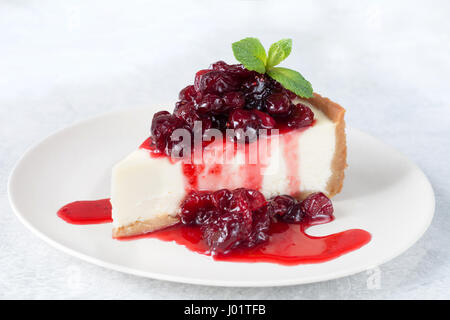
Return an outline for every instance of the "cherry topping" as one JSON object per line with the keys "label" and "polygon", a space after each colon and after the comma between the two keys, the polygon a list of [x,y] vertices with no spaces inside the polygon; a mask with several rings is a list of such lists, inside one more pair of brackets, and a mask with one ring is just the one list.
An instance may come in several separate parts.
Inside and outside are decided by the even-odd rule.
{"label": "cherry topping", "polygon": [[320,193],[314,193],[308,196],[301,204],[301,210],[312,220],[319,222],[319,221],[328,220],[332,217],[333,211],[333,206],[331,201],[324,193],[318,192]]}
{"label": "cherry topping", "polygon": [[299,103],[294,107],[290,117],[287,121],[287,126],[290,128],[296,129],[304,127],[309,126],[313,123],[314,118],[314,114],[313,113],[309,107]]}
{"label": "cherry topping", "polygon": [[214,210],[215,208],[211,200],[211,194],[208,192],[192,191],[184,200],[181,206],[181,219],[182,223],[187,224],[201,224],[205,219],[205,215],[208,215],[209,211]]}
{"label": "cherry topping", "polygon": [[252,112],[247,110],[239,109],[231,112],[228,120],[227,127],[229,128],[236,129],[235,134],[238,141],[243,142],[245,138],[247,143],[256,140],[258,132],[257,131],[260,127],[260,119]]}
{"label": "cherry topping", "polygon": [[289,223],[299,223],[303,221],[305,217],[305,213],[302,211],[300,203],[295,203],[290,209],[289,211],[285,212],[285,213],[281,218],[282,221]]}
{"label": "cherry topping", "polygon": [[316,193],[312,194],[302,202],[296,201],[293,197],[286,195],[277,196],[268,201],[259,191],[250,189],[241,188],[233,190],[222,189],[214,192],[202,191],[191,191],[181,204],[181,223],[200,226],[201,233],[212,254],[226,254],[233,250],[241,248],[252,248],[271,239],[269,231],[272,223],[278,220],[288,223],[298,223],[305,221],[313,223],[332,220],[333,207],[330,200],[322,193]]}
{"label": "cherry topping", "polygon": [[270,200],[268,205],[274,216],[282,221],[289,223],[299,223],[307,219],[310,222],[315,223],[327,221],[331,220],[333,216],[333,207],[330,199],[322,193],[313,193],[301,202],[297,202],[293,197],[286,195],[277,196]]}
{"label": "cherry topping", "polygon": [[265,110],[266,98],[270,96],[275,85],[275,80],[271,79],[267,75],[263,75],[257,74],[255,77],[251,78],[243,83],[242,85],[245,96],[246,102],[246,107],[250,109]]}
{"label": "cherry topping", "polygon": [[195,76],[194,84],[194,88],[196,92],[202,91],[200,89],[200,82],[202,78],[203,75],[208,73],[212,71],[209,69],[204,69],[199,71],[198,71]]}
{"label": "cherry topping", "polygon": [[266,200],[264,196],[258,191],[250,189],[240,188],[235,190],[234,190],[233,194],[235,198],[239,198],[246,202],[249,207],[249,209],[253,211],[258,209],[265,205],[266,204]]}
{"label": "cherry topping", "polygon": [[202,192],[194,191],[188,194],[181,206],[181,221],[185,224],[194,224],[199,225],[204,239],[213,254],[218,253],[226,253],[235,248],[242,246],[255,245],[268,238],[263,234],[270,224],[268,225],[264,216],[267,215],[266,211],[261,209],[266,203],[264,196],[259,192],[255,190],[245,189],[238,189],[231,191],[225,189],[213,192]]}
{"label": "cherry topping", "polygon": [[227,111],[233,109],[243,108],[245,104],[245,99],[242,93],[235,91],[237,92],[229,92],[225,94],[224,94],[223,98],[226,109],[225,108],[221,111]]}
{"label": "cherry topping", "polygon": [[283,93],[277,93],[270,95],[267,99],[266,104],[267,112],[273,115],[286,115],[290,113],[293,105],[288,95]]}
{"label": "cherry topping", "polygon": [[212,123],[212,127],[218,129],[222,131],[225,131],[227,127],[228,116],[221,114],[217,115],[212,115],[211,118]]}
{"label": "cherry topping", "polygon": [[193,100],[196,94],[196,93],[195,89],[193,85],[189,85],[180,91],[179,96],[179,98],[180,100],[189,101]]}
{"label": "cherry topping", "polygon": [[256,140],[260,129],[268,129],[277,128],[285,130],[296,129],[312,125],[315,116],[309,107],[301,104],[294,105],[292,101],[296,98],[295,94],[281,86],[278,82],[264,74],[248,70],[240,64],[230,65],[222,61],[218,61],[209,68],[198,71],[195,76],[194,85],[187,86],[180,91],[179,98],[172,117],[167,111],[155,114],[152,124],[152,139],[153,146],[158,152],[170,155],[170,151],[177,146],[177,142],[169,141],[172,133],[175,129],[186,127],[193,132],[195,121],[201,121],[203,132],[210,128],[218,129],[225,133],[226,128],[241,129],[234,133],[238,142],[250,142]]}
{"label": "cherry topping", "polygon": [[195,107],[198,112],[207,115],[207,114],[216,113],[220,113],[221,110],[223,105],[223,101],[221,97],[217,95],[213,94],[206,94],[200,98],[197,102]]}
{"label": "cherry topping", "polygon": [[162,111],[155,114],[152,121],[151,131],[152,135],[152,142],[157,150],[170,154],[171,148],[174,145],[169,145],[169,141],[172,134],[176,129],[181,128],[187,128],[187,127],[184,121],[166,111]]}
{"label": "cherry topping", "polygon": [[250,71],[245,68],[242,64],[239,64],[229,65],[223,61],[219,61],[211,65],[211,69],[218,71],[225,71],[232,74],[237,77],[241,79],[245,79],[255,74],[253,71]]}
{"label": "cherry topping", "polygon": [[235,110],[230,113],[228,127],[236,129],[242,129],[247,127],[251,127],[258,128],[259,126],[259,119],[253,112],[246,110]]}
{"label": "cherry topping", "polygon": [[257,116],[259,120],[260,124],[260,127],[264,129],[268,129],[275,128],[276,126],[276,122],[274,118],[273,118],[269,115],[263,112],[257,110],[253,110],[253,114]]}
{"label": "cherry topping", "polygon": [[210,68],[214,70],[220,71],[224,71],[228,70],[230,66],[227,63],[223,61],[218,61],[212,64],[211,64]]}
{"label": "cherry topping", "polygon": [[201,119],[199,115],[194,108],[194,103],[192,102],[177,102],[173,114],[177,117],[183,120],[191,127],[193,127],[195,121],[200,121]]}
{"label": "cherry topping", "polygon": [[270,202],[270,206],[272,210],[274,215],[277,215],[281,217],[285,215],[285,213],[289,212],[292,208],[296,201],[292,196],[286,195],[281,195],[273,198]]}
{"label": "cherry topping", "polygon": [[174,112],[175,116],[185,121],[188,126],[192,132],[194,132],[195,122],[201,122],[202,127],[201,128],[203,133],[208,129],[212,128],[212,120],[208,117],[201,116],[195,109],[193,102],[177,102]]}
{"label": "cherry topping", "polygon": [[231,74],[223,71],[209,71],[201,74],[197,73],[195,85],[195,89],[204,93],[221,94],[232,91],[238,90],[240,85],[239,80]]}

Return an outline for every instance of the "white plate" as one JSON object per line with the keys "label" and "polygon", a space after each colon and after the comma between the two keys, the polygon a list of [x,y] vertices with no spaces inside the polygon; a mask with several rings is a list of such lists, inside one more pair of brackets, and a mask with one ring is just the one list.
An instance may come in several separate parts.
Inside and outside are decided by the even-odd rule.
{"label": "white plate", "polygon": [[423,234],[432,220],[435,205],[433,191],[428,180],[419,168],[398,152],[374,138],[356,129],[348,129],[349,167],[346,172],[346,178],[343,192],[334,198],[336,220],[331,223],[313,227],[307,231],[312,235],[324,235],[353,228],[362,228],[372,233],[372,241],[360,249],[325,263],[293,266],[288,267],[274,264],[217,262],[206,256],[191,252],[181,246],[153,239],[143,239],[135,241],[118,241],[111,239],[111,224],[81,226],[68,224],[56,217],[56,212],[62,205],[76,200],[105,198],[109,196],[109,185],[111,166],[137,147],[147,137],[153,111],[140,109],[112,113],[84,121],[54,134],[28,151],[17,164],[10,177],[9,194],[11,204],[20,220],[41,238],[65,252],[101,266],[136,275],[166,280],[207,285],[234,286],[275,286],[299,284],[326,280],[353,274],[379,265],[399,255],[415,243]]}

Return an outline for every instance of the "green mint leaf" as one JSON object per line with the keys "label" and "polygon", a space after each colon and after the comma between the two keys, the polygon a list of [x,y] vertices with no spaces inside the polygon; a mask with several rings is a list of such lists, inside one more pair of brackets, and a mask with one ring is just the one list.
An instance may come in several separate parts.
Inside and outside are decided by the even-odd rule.
{"label": "green mint leaf", "polygon": [[241,63],[249,70],[255,71],[264,74],[266,71],[266,66],[267,56],[265,50],[260,41],[256,38],[245,38],[232,44],[232,48],[235,58]]}
{"label": "green mint leaf", "polygon": [[283,39],[279,41],[272,44],[269,50],[268,54],[268,58],[266,66],[266,69],[269,69],[277,65],[282,61],[288,57],[291,51],[292,47],[292,39]]}
{"label": "green mint leaf", "polygon": [[267,71],[267,74],[272,78],[277,81],[285,88],[293,92],[297,95],[301,97],[307,98],[311,98],[313,95],[313,90],[311,85],[301,74],[296,71],[290,69],[279,67],[274,67]]}

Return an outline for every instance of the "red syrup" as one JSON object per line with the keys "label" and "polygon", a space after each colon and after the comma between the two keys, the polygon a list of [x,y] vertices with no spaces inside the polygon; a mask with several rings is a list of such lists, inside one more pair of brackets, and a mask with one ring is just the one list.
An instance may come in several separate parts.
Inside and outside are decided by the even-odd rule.
{"label": "red syrup", "polygon": [[139,149],[142,149],[152,151],[153,149],[151,147],[151,137],[147,138],[139,147]]}
{"label": "red syrup", "polygon": [[[325,236],[318,237],[310,236],[304,231],[312,225],[308,224],[289,224],[282,222],[273,223],[270,230],[271,237],[268,242],[256,247],[245,250],[237,250],[225,255],[216,255],[212,258],[218,261],[241,262],[260,262],[273,263],[290,266],[295,265],[325,262],[362,247],[370,241],[371,235],[366,231],[359,229],[353,229]],[[111,213],[111,207],[109,199],[104,199],[93,201],[76,201],[61,208],[58,212],[58,216],[67,222],[74,224],[91,224],[112,222]],[[117,239],[126,241],[147,238],[153,238],[168,242],[172,241],[187,248],[191,251],[206,255],[210,255],[208,248],[203,240],[199,227],[180,224],[148,234]]]}
{"label": "red syrup", "polygon": [[111,214],[112,207],[111,206],[110,199],[100,199],[102,200],[84,201],[76,201],[68,204],[64,206],[58,210],[57,214],[60,218],[69,223],[82,225],[87,224],[92,224],[109,223],[113,221]]}
{"label": "red syrup", "polygon": [[299,168],[299,141],[298,134],[284,134],[283,137],[283,145],[286,162],[287,171],[288,175],[288,193],[292,195],[298,194],[300,189]]}
{"label": "red syrup", "polygon": [[[242,250],[235,250],[225,255],[221,254],[213,256],[214,260],[218,261],[241,262],[259,262],[274,263],[287,266],[325,262],[362,247],[370,241],[371,235],[367,231],[359,229],[353,229],[330,235],[319,237],[314,237],[309,235],[304,231],[311,225],[295,224],[289,224],[282,222],[273,223],[270,231],[271,237],[268,242],[254,248]],[[200,229],[198,226],[192,226],[179,224],[174,226],[145,235],[130,238],[132,239],[143,238],[153,238],[168,242],[173,241],[178,244],[184,246],[191,251],[210,256],[207,245],[202,240]],[[122,240],[128,240],[128,238],[123,238]]]}

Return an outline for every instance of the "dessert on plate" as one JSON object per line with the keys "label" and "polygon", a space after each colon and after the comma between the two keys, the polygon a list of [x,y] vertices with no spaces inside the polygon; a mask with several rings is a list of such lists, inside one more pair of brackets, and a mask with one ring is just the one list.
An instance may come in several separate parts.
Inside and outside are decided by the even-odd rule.
{"label": "dessert on plate", "polygon": [[[292,42],[289,38],[273,43],[267,53],[257,38],[246,38],[232,44],[234,56],[241,64],[229,64],[219,61],[196,73],[194,83],[181,90],[173,111],[160,111],[154,114],[151,124],[150,137],[137,149],[115,165],[112,171],[111,199],[98,202],[76,202],[63,207],[57,214],[65,220],[74,223],[113,221],[113,237],[117,239],[130,239],[144,235],[178,243],[194,251],[234,261],[259,261],[289,264],[326,261],[360,247],[370,240],[370,234],[363,230],[355,229],[324,237],[310,237],[304,232],[309,226],[334,220],[331,198],[342,190],[347,153],[344,115],[345,111],[340,105],[314,92],[310,84],[300,73],[277,65],[291,53]],[[98,220],[90,214],[91,210],[98,211]]]}
{"label": "dessert on plate", "polygon": [[[295,88],[298,94],[287,89],[266,72],[258,72],[241,64],[230,65],[220,61],[196,73],[194,84],[188,86],[181,91],[173,113],[165,111],[158,112],[153,119],[150,138],[113,168],[111,197],[114,237],[132,236],[157,230],[178,223],[183,216],[183,200],[189,195],[199,191],[233,190],[243,188],[257,191],[268,199],[280,195],[288,195],[300,200],[312,193],[321,192],[331,198],[341,190],[346,166],[346,152],[344,108],[312,91],[306,79]],[[228,150],[235,149],[228,161],[207,161],[205,153],[198,164],[193,164],[193,156],[175,159],[170,154],[178,145],[170,139],[173,131],[181,128],[193,133],[195,121],[202,125],[203,136],[207,129],[217,129],[224,133],[229,129],[239,129],[250,133],[248,139],[236,147],[240,142],[227,138],[207,144],[203,143],[199,148],[209,150],[207,154],[224,155]],[[248,153],[263,138],[270,147],[268,151],[251,164]],[[262,136],[254,131],[277,129],[279,134]],[[278,42],[279,51],[291,46],[289,40]],[[273,144],[274,136],[278,141]]]}

